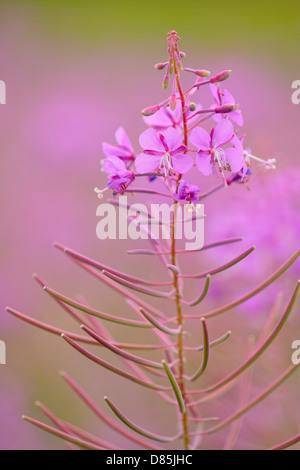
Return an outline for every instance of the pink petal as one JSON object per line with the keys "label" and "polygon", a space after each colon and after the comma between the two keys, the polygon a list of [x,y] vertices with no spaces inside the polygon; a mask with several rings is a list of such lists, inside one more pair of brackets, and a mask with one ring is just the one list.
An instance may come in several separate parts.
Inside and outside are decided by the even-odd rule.
{"label": "pink petal", "polygon": [[226,159],[230,165],[231,169],[234,173],[239,172],[242,168],[244,164],[244,160],[243,156],[240,151],[239,151],[235,148],[230,148],[225,150],[225,153]]}
{"label": "pink petal", "polygon": [[219,98],[218,87],[216,85],[212,84],[210,84],[210,90],[216,103],[219,105],[223,104],[221,103]]}
{"label": "pink petal", "polygon": [[114,146],[105,142],[102,143],[102,148],[103,152],[107,157],[111,156],[128,157],[128,151],[116,146]]}
{"label": "pink petal", "polygon": [[244,153],[242,140],[239,139],[236,134],[233,137],[231,142],[234,147],[243,155],[243,153]]}
{"label": "pink petal", "polygon": [[117,130],[115,134],[115,136],[116,140],[119,145],[124,147],[128,149],[132,154],[133,152],[133,148],[130,140],[126,132],[122,126],[120,126]]}
{"label": "pink petal", "polygon": [[153,150],[165,153],[165,150],[163,145],[157,133],[154,129],[150,128],[145,131],[140,135],[139,142],[142,148],[146,150]]}
{"label": "pink petal", "polygon": [[211,147],[211,139],[208,133],[203,129],[199,127],[197,127],[192,130],[190,137],[190,142],[194,145],[199,149],[205,151],[209,150]]}
{"label": "pink petal", "polygon": [[214,147],[215,148],[221,148],[227,143],[230,141],[233,135],[234,131],[233,127],[230,121],[223,119],[220,123],[219,122],[215,128],[213,139]]}
{"label": "pink petal", "polygon": [[124,163],[120,158],[114,156],[110,156],[103,160],[103,165],[102,167],[104,171],[110,174],[119,171],[125,171],[126,169],[126,167]]}
{"label": "pink petal", "polygon": [[135,164],[137,172],[141,174],[146,173],[152,172],[158,169],[159,164],[162,157],[158,156],[146,155],[142,153],[142,154],[138,155],[135,161]]}
{"label": "pink petal", "polygon": [[189,155],[183,154],[178,154],[173,156],[172,157],[172,166],[174,170],[178,173],[182,174],[188,172],[193,166],[193,160]]}
{"label": "pink petal", "polygon": [[197,166],[201,173],[206,176],[210,175],[212,173],[211,158],[210,154],[199,152],[197,156],[197,161],[196,159]]}
{"label": "pink petal", "polygon": [[233,111],[233,112],[229,114],[230,119],[238,126],[241,127],[243,126],[244,122],[242,114],[240,110],[236,110],[238,111]]}
{"label": "pink petal", "polygon": [[222,119],[224,119],[223,115],[221,114],[214,114],[212,117],[213,120],[217,123],[222,121]]}
{"label": "pink petal", "polygon": [[171,119],[170,118],[169,113],[172,113],[167,108],[163,108],[154,114],[150,116],[143,116],[144,122],[149,126],[159,129],[163,129],[168,127],[172,125],[173,124]]}
{"label": "pink petal", "polygon": [[232,95],[226,90],[224,90],[224,93],[223,104],[234,104],[234,106],[236,102],[233,96],[234,95]]}
{"label": "pink petal", "polygon": [[165,136],[165,141],[170,151],[170,152],[175,151],[175,150],[183,145],[183,142],[182,137],[180,131],[172,127],[170,127],[165,131],[163,132],[164,138]]}

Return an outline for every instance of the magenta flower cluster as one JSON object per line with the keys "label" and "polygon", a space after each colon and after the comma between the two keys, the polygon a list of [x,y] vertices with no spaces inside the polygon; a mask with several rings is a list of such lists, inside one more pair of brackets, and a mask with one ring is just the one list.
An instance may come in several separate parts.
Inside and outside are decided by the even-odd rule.
{"label": "magenta flower cluster", "polygon": [[[142,112],[144,121],[148,127],[139,137],[141,152],[135,153],[131,141],[122,126],[116,132],[116,146],[103,142],[103,151],[106,157],[103,161],[103,171],[108,173],[107,187],[103,190],[95,189],[100,198],[104,190],[110,189],[116,194],[124,194],[127,190],[135,192],[133,187],[129,188],[138,176],[148,176],[152,180],[159,176],[163,178],[170,195],[175,201],[197,203],[201,197],[200,188],[200,174],[206,176],[212,175],[222,179],[222,185],[228,186],[233,182],[246,182],[251,174],[250,163],[252,158],[263,163],[269,168],[274,168],[274,160],[265,161],[252,155],[249,150],[244,150],[243,139],[238,133],[244,122],[242,114],[232,94],[226,89],[222,89],[221,83],[230,77],[231,71],[225,70],[210,78],[210,72],[206,70],[183,68],[181,61],[185,54],[178,49],[178,37],[175,32],[170,32],[168,39],[168,49],[170,56],[167,62],[156,64],[155,68],[159,70],[167,69],[163,81],[163,88],[166,89],[170,83],[170,74],[174,76],[171,93],[163,102],[146,108]],[[179,78],[182,71],[195,76],[195,81],[189,89],[183,92]],[[199,170],[199,185],[189,185],[186,175],[195,167]],[[202,91],[206,87],[213,103],[205,109],[200,102]]]}

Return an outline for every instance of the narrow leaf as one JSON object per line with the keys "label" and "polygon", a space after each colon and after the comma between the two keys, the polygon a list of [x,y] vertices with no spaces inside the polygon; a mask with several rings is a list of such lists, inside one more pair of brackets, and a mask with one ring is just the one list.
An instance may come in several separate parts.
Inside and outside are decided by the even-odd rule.
{"label": "narrow leaf", "polygon": [[[193,253],[207,250],[208,249],[221,246],[238,242],[242,241],[245,239],[242,237],[237,237],[235,238],[231,238],[212,243],[205,245],[201,248],[193,250],[176,250],[175,253],[178,254]],[[170,251],[160,252],[153,251],[151,250],[138,249],[134,250],[131,250],[127,251],[127,254],[134,255],[138,254],[151,255],[167,254],[171,254],[171,252]]]}
{"label": "narrow leaf", "polygon": [[60,372],[62,377],[73,390],[94,413],[105,423],[111,428],[120,434],[124,436],[137,444],[153,450],[162,450],[162,448],[149,443],[132,433],[126,429],[124,429],[116,423],[99,408],[96,404],[87,394],[69,375],[64,372]]}
{"label": "narrow leaf", "polygon": [[177,335],[181,332],[182,326],[178,327],[177,329],[173,329],[166,326],[162,324],[155,319],[147,312],[142,308],[139,309],[139,310],[146,319],[154,326],[159,330],[169,335]]}
{"label": "narrow leaf", "polygon": [[198,279],[206,277],[208,274],[212,275],[217,274],[223,271],[228,269],[238,263],[244,259],[254,251],[255,247],[256,246],[253,246],[241,254],[230,261],[216,268],[200,273],[192,275],[181,275],[182,278],[187,278]]}
{"label": "narrow leaf", "polygon": [[209,358],[210,347],[209,344],[209,338],[207,326],[204,318],[201,319],[203,334],[203,355],[202,362],[200,367],[189,379],[190,381],[194,381],[198,379],[205,371],[207,367]]}
{"label": "narrow leaf", "polygon": [[72,339],[81,342],[92,344],[97,344],[97,342],[91,338],[80,335],[70,332],[68,332],[60,328],[57,328],[45,323],[30,317],[15,310],[8,307],[6,309],[7,312],[28,323],[37,327],[53,334],[61,336],[62,333],[64,333]]}
{"label": "narrow leaf", "polygon": [[176,435],[171,437],[161,436],[157,434],[148,431],[137,425],[127,418],[112,402],[108,397],[104,397],[104,399],[110,408],[117,417],[128,427],[139,434],[143,436],[156,441],[168,443],[172,442],[182,435],[181,431],[180,433]]}
{"label": "narrow leaf", "polygon": [[[113,289],[117,292],[124,298],[129,299],[137,304],[150,311],[154,315],[162,319],[167,318],[159,311],[146,302],[141,299],[121,286],[115,283],[110,279],[106,276],[105,276],[100,272],[92,267],[70,255],[71,259],[79,266]],[[63,246],[59,244],[54,245],[61,250],[66,254],[69,254]]]}
{"label": "narrow leaf", "polygon": [[125,279],[134,283],[139,283],[147,285],[170,285],[170,283],[156,283],[142,279],[120,271],[90,258],[75,251],[65,247],[59,243],[55,243],[54,246],[60,249],[66,254],[79,261],[100,271],[105,271],[110,273],[121,278]]}
{"label": "narrow leaf", "polygon": [[103,450],[103,447],[100,447],[91,443],[75,437],[58,430],[58,429],[54,428],[27,416],[22,416],[22,419],[34,425],[47,432],[63,439],[74,444],[78,445],[83,448],[89,450]]}
{"label": "narrow leaf", "polygon": [[185,412],[185,405],[180,388],[172,371],[168,364],[163,359],[162,363],[167,375],[169,379],[174,392],[175,396],[177,400],[180,412],[183,413]]}
{"label": "narrow leaf", "polygon": [[[228,339],[231,335],[231,331],[229,331],[223,335],[219,338],[211,342],[210,343],[209,345],[210,349],[220,344],[221,344]],[[202,351],[204,348],[204,346],[202,345],[198,347],[184,347],[184,350],[198,351]]]}
{"label": "narrow leaf", "polygon": [[201,293],[194,301],[188,303],[189,306],[194,306],[198,305],[201,301],[203,301],[207,294],[209,290],[211,281],[211,275],[209,274],[207,274],[205,284]]}
{"label": "narrow leaf", "polygon": [[300,248],[296,253],[289,258],[277,271],[257,287],[249,292],[249,293],[230,303],[224,306],[202,315],[185,315],[184,318],[191,318],[195,319],[203,317],[206,318],[211,318],[226,312],[232,309],[253,297],[270,285],[275,281],[296,261],[300,254]]}
{"label": "narrow leaf", "polygon": [[[35,404],[52,422],[52,423],[60,429],[67,434],[69,434],[73,435],[73,434],[69,432],[69,431],[62,420],[58,419],[46,406],[41,403],[37,401]],[[72,444],[73,443],[68,443],[70,450],[76,450],[79,448],[78,447]],[[97,445],[100,445],[98,441]]]}
{"label": "narrow leaf", "polygon": [[300,285],[300,282],[298,282],[291,299],[282,317],[273,331],[266,340],[252,355],[249,359],[232,373],[222,380],[216,384],[203,390],[203,393],[207,393],[212,392],[232,381],[234,379],[239,376],[251,366],[262,355],[275,339],[278,335],[284,326],[292,310],[296,300]]}
{"label": "narrow leaf", "polygon": [[162,365],[159,363],[133,355],[125,351],[123,351],[108,341],[107,341],[92,330],[84,325],[80,327],[93,338],[108,349],[120,356],[126,359],[137,363],[145,366],[152,367],[158,369],[163,369]]}
{"label": "narrow leaf", "polygon": [[284,450],[300,442],[300,434],[298,434],[298,435],[282,443],[277,445],[269,450]]}
{"label": "narrow leaf", "polygon": [[97,310],[89,307],[74,300],[67,297],[52,289],[48,287],[44,287],[44,290],[50,294],[54,297],[71,306],[86,313],[110,322],[119,324],[127,326],[131,326],[141,328],[148,328],[152,326],[144,322],[136,322],[132,320],[121,317],[114,316]]}
{"label": "narrow leaf", "polygon": [[63,339],[71,345],[75,349],[83,355],[94,362],[108,370],[117,374],[127,379],[145,387],[150,389],[164,391],[168,390],[168,388],[163,387],[147,381],[141,380],[121,370],[94,355],[73,341],[66,335],[62,335]]}
{"label": "narrow leaf", "polygon": [[[125,287],[129,288],[140,293],[148,295],[155,297],[164,298],[169,298],[172,294],[175,291],[167,292],[161,292],[138,285],[121,278],[109,272],[103,270],[102,273],[109,278]],[[167,284],[170,285],[170,283]]]}
{"label": "narrow leaf", "polygon": [[300,364],[291,366],[277,379],[273,383],[254,399],[246,406],[226,419],[215,427],[209,430],[202,433],[203,434],[211,434],[220,430],[224,428],[248,412],[270,395],[281,385],[298,369]]}

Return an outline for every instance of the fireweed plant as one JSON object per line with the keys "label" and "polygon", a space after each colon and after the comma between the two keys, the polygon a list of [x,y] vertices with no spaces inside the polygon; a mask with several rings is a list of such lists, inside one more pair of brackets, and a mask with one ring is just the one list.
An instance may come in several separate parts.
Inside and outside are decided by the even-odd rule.
{"label": "fireweed plant", "polygon": [[[239,306],[262,291],[281,276],[298,258],[299,250],[263,282],[241,297],[207,312],[201,312],[201,303],[209,293],[211,277],[239,263],[253,251],[253,246],[222,266],[192,275],[181,272],[178,258],[188,251],[177,248],[175,235],[178,209],[182,204],[197,216],[197,206],[211,194],[237,183],[248,184],[253,160],[269,169],[275,169],[275,159],[262,160],[244,146],[244,136],[238,132],[243,125],[243,116],[232,95],[222,85],[231,75],[230,69],[211,76],[209,71],[182,67],[182,61],[186,55],[178,49],[178,36],[174,30],[168,34],[168,61],[154,65],[157,70],[164,70],[163,89],[171,88],[171,94],[161,103],[146,108],[141,112],[148,128],[140,136],[139,140],[142,151],[137,157],[130,141],[122,126],[116,131],[116,146],[103,142],[103,170],[109,175],[105,189],[94,189],[101,199],[105,191],[111,191],[115,197],[110,202],[118,207],[118,196],[128,193],[154,195],[169,201],[174,208],[173,216],[169,224],[170,240],[149,239],[153,249],[128,250],[129,254],[160,259],[169,282],[157,282],[130,275],[91,259],[60,244],[56,244],[72,261],[120,294],[136,315],[135,320],[103,312],[67,297],[46,285],[39,277],[35,276],[40,285],[80,324],[85,335],[66,331],[49,325],[9,308],[8,312],[29,323],[57,335],[61,335],[68,344],[83,356],[120,377],[120,381],[127,380],[152,391],[156,397],[174,407],[174,413],[178,418],[178,428],[170,435],[160,435],[158,422],[156,430],[146,429],[126,414],[108,397],[104,398],[107,408],[105,412],[67,373],[62,373],[62,377],[81,399],[105,424],[140,448],[156,450],[166,448],[198,449],[203,438],[230,426],[224,448],[233,448],[239,432],[241,418],[280,386],[295,372],[297,365],[291,365],[272,383],[250,401],[247,400],[249,385],[249,369],[274,341],[286,322],[296,300],[299,282],[278,322],[279,299],[275,300],[271,315],[257,342],[250,347],[246,358],[239,367],[206,388],[201,387],[201,378],[205,374],[209,361],[211,348],[218,347],[230,337],[230,330],[218,338],[211,338],[209,331],[209,320]],[[101,449],[117,450],[117,446],[57,417],[39,402],[39,407],[52,422],[52,426],[25,416],[30,423],[67,441],[70,448]],[[242,378],[237,410],[222,420],[203,416],[201,405],[216,399],[239,383]],[[149,344],[116,342],[104,325],[114,323],[135,329],[137,339],[139,330],[148,328],[156,340]],[[218,185],[203,194],[198,186],[189,183],[186,174],[191,171],[198,175],[199,183],[205,177],[218,178]],[[192,300],[185,299],[183,293],[184,279],[203,279],[203,285],[198,296]],[[193,345],[186,345],[185,321],[188,319],[201,327],[204,342],[200,345],[190,332]],[[119,358],[129,370],[117,367],[101,359],[101,348],[107,348]],[[195,352],[202,355],[199,367],[188,375],[189,364],[186,356]],[[207,244],[195,252],[238,242],[242,238],[231,238]],[[169,301],[167,312],[147,301],[147,296]],[[212,104],[206,108],[196,102],[204,89],[208,92]],[[181,76],[184,72],[194,78],[194,82],[185,92],[182,87]],[[299,441],[299,435],[277,445],[273,449],[284,449]],[[151,350],[160,355],[159,361],[144,358],[142,353]],[[89,345],[99,345],[99,356],[88,350]],[[154,190],[155,183],[161,183],[163,191]],[[144,181],[144,185],[136,186],[136,181]],[[200,387],[192,387],[195,381],[200,383]],[[174,312],[169,306],[173,302]],[[169,293],[161,287],[168,287]]]}

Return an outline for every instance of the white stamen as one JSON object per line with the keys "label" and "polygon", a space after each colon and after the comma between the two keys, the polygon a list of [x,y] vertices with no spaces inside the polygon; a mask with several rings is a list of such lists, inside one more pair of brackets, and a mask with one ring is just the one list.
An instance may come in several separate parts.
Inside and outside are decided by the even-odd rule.
{"label": "white stamen", "polygon": [[213,153],[214,158],[214,162],[218,163],[219,169],[222,175],[223,181],[226,188],[227,186],[227,182],[226,178],[224,174],[224,171],[227,170],[227,164],[226,157],[225,153],[223,149],[219,148],[220,149],[215,149]]}
{"label": "white stamen", "polygon": [[103,197],[103,192],[107,190],[109,188],[106,188],[102,190],[98,188],[94,188],[94,191],[97,195],[99,199],[102,199]]}
{"label": "white stamen", "polygon": [[162,157],[160,161],[159,168],[163,170],[163,174],[165,177],[173,173],[173,170],[171,162],[171,156],[169,153],[165,153]]}
{"label": "white stamen", "polygon": [[266,170],[267,169],[275,170],[276,168],[276,164],[275,166],[276,160],[277,159],[273,158],[266,160],[263,159],[250,154],[247,152],[245,152],[245,157],[248,157],[253,159],[261,163],[266,166]]}

